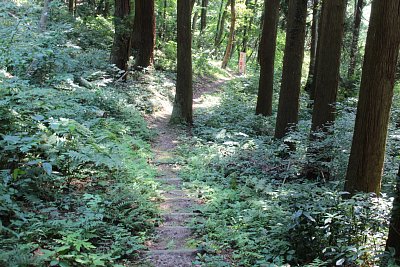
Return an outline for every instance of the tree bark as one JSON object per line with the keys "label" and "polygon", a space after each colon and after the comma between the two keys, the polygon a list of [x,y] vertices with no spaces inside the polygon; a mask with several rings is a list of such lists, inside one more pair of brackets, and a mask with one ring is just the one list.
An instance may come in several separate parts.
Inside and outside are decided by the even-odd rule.
{"label": "tree bark", "polygon": [[222,38],[225,26],[225,22],[227,15],[227,9],[230,4],[230,1],[232,0],[228,0],[224,10],[221,17],[220,24],[219,28],[216,35],[215,42],[214,44],[217,49],[220,45],[222,41]]}
{"label": "tree bark", "polygon": [[260,114],[266,116],[270,116],[272,113],[273,87],[274,79],[274,66],[277,32],[277,27],[279,16],[279,7],[280,5],[279,0],[264,0],[264,16],[262,33],[259,51],[260,73],[259,85],[256,109],[256,114]]}
{"label": "tree bark", "polygon": [[68,0],[68,9],[71,14],[75,13],[74,12],[74,0]]}
{"label": "tree bark", "polygon": [[103,15],[104,17],[108,17],[110,13],[110,0],[105,0],[104,10],[103,11]]}
{"label": "tree bark", "polygon": [[131,41],[130,27],[130,0],[115,0],[115,16],[114,20],[115,26],[115,30],[114,41],[111,56],[111,62],[116,65],[120,69],[126,71],[129,69],[127,64],[130,55]]}
{"label": "tree bark", "polygon": [[386,244],[386,251],[389,251],[389,249],[394,249],[395,251],[395,260],[397,265],[400,265],[400,167],[399,170],[397,174],[397,178],[396,193],[393,203],[392,215],[389,227],[389,231],[388,238]]}
{"label": "tree bark", "polygon": [[154,0],[135,0],[135,14],[134,25],[135,37],[134,41],[137,42],[133,45],[137,50],[137,54],[136,58],[135,67],[140,69],[150,67],[154,62],[154,52],[156,32],[156,24],[155,17]]}
{"label": "tree bark", "polygon": [[231,21],[229,37],[225,54],[221,67],[224,69],[226,68],[231,55],[231,53],[234,41],[235,25],[236,20],[235,7],[235,0],[230,0],[231,6]]}
{"label": "tree bark", "polygon": [[208,0],[202,0],[201,18],[200,28],[200,32],[203,32],[207,25],[207,12],[208,4]]}
{"label": "tree bark", "polygon": [[322,5],[319,39],[317,47],[317,54],[315,74],[315,82],[311,89],[315,96],[310,137],[310,146],[308,150],[308,156],[314,155],[318,158],[318,162],[310,162],[305,169],[305,176],[310,179],[316,179],[319,177],[325,180],[330,179],[330,172],[325,163],[331,162],[331,153],[332,147],[327,145],[318,149],[312,147],[313,141],[317,140],[322,141],[326,136],[321,136],[316,132],[323,131],[327,134],[331,134],[332,126],[335,120],[335,106],[339,79],[339,75],[341,48],[343,37],[345,10],[345,0],[323,0]]}
{"label": "tree bark", "polygon": [[[242,47],[241,52],[246,52],[248,44],[249,36],[248,32],[250,32],[252,27],[253,23],[254,16],[250,16],[250,18],[249,19],[247,15],[244,20],[245,22],[245,24],[243,32]],[[257,0],[255,0],[252,8],[251,9],[254,15],[256,12],[256,10]],[[250,3],[251,5],[251,0],[246,0],[245,5],[246,3],[246,9],[249,9]]]}
{"label": "tree bark", "polygon": [[[192,30],[193,34],[195,32],[197,27],[198,13],[199,13],[197,8],[193,15],[192,22]],[[194,3],[192,7],[192,11],[194,7],[194,6],[196,2],[196,1],[191,2]]]}
{"label": "tree bark", "polygon": [[167,0],[164,0],[163,2],[162,17],[161,30],[160,28],[159,36],[161,40],[165,40],[165,34],[167,30],[166,25],[166,15],[168,4]]}
{"label": "tree bark", "polygon": [[39,23],[39,31],[42,32],[46,31],[47,26],[47,22],[49,15],[49,5],[51,1],[52,0],[45,0],[43,6],[41,17]]}
{"label": "tree bark", "polygon": [[360,30],[362,15],[362,11],[365,5],[365,0],[358,0],[357,2],[354,21],[353,30],[352,42],[350,48],[350,58],[348,71],[347,76],[348,79],[352,79],[354,75],[357,59],[358,42],[359,40]]}
{"label": "tree bark", "polygon": [[302,65],[303,61],[306,23],[307,13],[307,0],[290,0],[289,5],[288,18],[286,36],[286,42],[283,62],[282,81],[280,93],[278,110],[275,133],[275,138],[283,138],[289,131],[291,127],[296,125],[298,121],[299,100],[301,83]]}
{"label": "tree bark", "polygon": [[345,0],[324,0],[323,5],[322,21],[321,23],[320,48],[318,52],[319,59],[322,64],[318,64],[316,71],[315,98],[312,120],[312,131],[323,130],[325,126],[331,125],[335,119],[335,105],[336,101],[339,77],[340,60],[342,40],[343,38],[343,29],[345,9]]}
{"label": "tree bark", "polygon": [[346,177],[345,190],[351,193],[360,192],[374,192],[378,194],[381,189],[381,180],[390,110],[392,101],[395,78],[396,67],[399,50],[400,38],[400,4],[399,0],[388,0],[382,1],[374,0],[373,2],[365,52],[359,99],[356,118],[354,134],[348,168]]}
{"label": "tree bark", "polygon": [[315,71],[317,48],[318,39],[318,35],[319,7],[319,0],[313,0],[313,13],[312,18],[311,33],[311,37],[310,58],[310,62],[307,81],[305,88],[305,91],[309,93],[311,96],[311,86],[313,79]]}
{"label": "tree bark", "polygon": [[224,11],[224,0],[221,0],[220,5],[218,16],[217,25],[215,33],[214,42],[214,46],[216,46],[216,44],[217,40],[221,25],[221,21],[222,15]]}
{"label": "tree bark", "polygon": [[176,93],[170,123],[186,123],[190,124],[193,122],[192,107],[193,100],[192,77],[192,60],[191,47],[192,43],[191,32],[191,3],[186,0],[178,0],[177,5],[177,72]]}

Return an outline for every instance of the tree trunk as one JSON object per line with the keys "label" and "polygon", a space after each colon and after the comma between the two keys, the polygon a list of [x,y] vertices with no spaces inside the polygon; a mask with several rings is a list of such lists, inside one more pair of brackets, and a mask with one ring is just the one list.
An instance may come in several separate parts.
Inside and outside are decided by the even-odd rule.
{"label": "tree trunk", "polygon": [[[251,32],[254,16],[250,16],[250,18],[249,19],[246,15],[245,20],[245,24],[243,32],[242,47],[241,52],[245,52],[247,51],[248,41],[249,39],[248,32]],[[257,0],[255,0],[253,7],[251,9],[253,14],[257,13],[256,12],[256,10]],[[246,3],[246,9],[248,9],[251,3],[251,0],[246,0],[245,5]]]}
{"label": "tree trunk", "polygon": [[220,29],[221,25],[221,21],[222,15],[224,11],[224,0],[221,0],[220,5],[218,16],[217,24],[214,40],[214,44],[216,47],[216,43]]}
{"label": "tree trunk", "polygon": [[192,61],[191,46],[192,42],[191,33],[191,3],[186,0],[178,0],[177,4],[177,70],[176,93],[170,123],[186,123],[190,124],[193,122],[192,113],[193,94],[192,83]]}
{"label": "tree trunk", "polygon": [[115,31],[114,40],[111,57],[111,62],[116,65],[119,69],[127,71],[128,67],[127,63],[129,59],[130,54],[131,42],[131,35],[129,29],[131,28],[129,15],[130,15],[130,0],[115,0],[115,16],[114,20],[115,26]]}
{"label": "tree trunk", "polygon": [[273,87],[274,79],[274,65],[276,45],[277,27],[279,16],[279,0],[265,0],[264,5],[264,16],[262,34],[259,51],[260,71],[260,76],[256,110],[256,114],[260,114],[266,116],[270,116],[272,113]]}
{"label": "tree trunk", "polygon": [[395,256],[396,264],[400,266],[400,167],[399,170],[397,174],[397,179],[396,194],[393,203],[392,215],[389,227],[389,232],[387,241],[386,246],[386,250],[387,252],[391,248],[395,250]]}
{"label": "tree trunk", "polygon": [[140,68],[138,69],[146,68],[153,64],[154,60],[154,50],[155,44],[156,28],[154,4],[154,0],[135,0],[135,11],[134,28],[135,36],[134,43],[135,41],[134,47],[137,51],[136,61],[135,64],[135,68]]}
{"label": "tree trunk", "polygon": [[104,10],[103,11],[103,15],[104,17],[108,17],[110,13],[110,0],[105,0]]}
{"label": "tree trunk", "polygon": [[200,31],[203,32],[207,25],[207,12],[208,4],[208,0],[202,0],[201,19],[200,27]]}
{"label": "tree trunk", "polygon": [[321,23],[320,48],[318,52],[319,61],[323,64],[318,64],[316,71],[315,98],[312,120],[312,131],[322,130],[326,126],[331,125],[335,119],[335,106],[338,86],[340,62],[341,48],[343,36],[343,28],[345,9],[345,0],[324,0],[323,5],[322,21]]}
{"label": "tree trunk", "polygon": [[235,8],[235,0],[230,0],[231,4],[231,21],[229,37],[225,54],[224,58],[222,62],[222,66],[221,66],[224,70],[227,66],[228,62],[230,58],[234,40],[235,24],[236,19]]}
{"label": "tree trunk", "polygon": [[217,32],[217,34],[215,39],[215,43],[214,43],[216,48],[218,48],[220,45],[222,41],[222,38],[225,27],[225,23],[227,15],[227,9],[230,4],[230,1],[232,0],[228,0],[224,10],[222,14],[220,22],[220,26]]}
{"label": "tree trunk", "polygon": [[305,88],[305,91],[309,93],[311,96],[311,86],[313,79],[315,71],[317,47],[318,39],[318,32],[319,10],[319,0],[313,0],[313,13],[312,18],[311,33],[311,37],[310,58],[310,62],[307,81]]}
{"label": "tree trunk", "polygon": [[[197,23],[198,17],[198,10],[197,8],[193,15],[192,24],[192,32],[194,33],[196,30]],[[197,1],[193,1],[194,4]],[[194,6],[193,4],[192,11],[194,7]]]}
{"label": "tree trunk", "polygon": [[353,31],[352,41],[350,49],[350,58],[348,71],[347,76],[348,79],[352,79],[354,75],[357,60],[357,56],[358,44],[360,32],[360,28],[362,16],[362,11],[365,5],[365,0],[358,0],[355,12],[355,16],[354,20]]}
{"label": "tree trunk", "polygon": [[162,22],[160,31],[159,36],[161,40],[165,40],[165,35],[167,30],[166,23],[166,15],[168,4],[167,0],[164,0],[163,3],[162,18]]}
{"label": "tree trunk", "polygon": [[392,101],[396,67],[399,50],[400,38],[400,4],[399,0],[388,0],[382,1],[374,0],[373,2],[365,52],[359,99],[356,118],[354,134],[348,168],[346,177],[345,190],[351,193],[360,192],[374,192],[378,194],[381,189],[381,178],[383,166],[390,109]]}
{"label": "tree trunk", "polygon": [[69,0],[68,3],[68,9],[71,14],[75,13],[74,12],[74,0]]}
{"label": "tree trunk", "polygon": [[282,82],[280,93],[278,110],[275,133],[275,138],[282,138],[288,133],[291,127],[296,125],[298,121],[299,100],[301,83],[302,65],[303,61],[306,23],[307,13],[307,0],[290,0],[289,5],[288,18],[286,36],[286,42],[283,61]]}
{"label": "tree trunk", "polygon": [[[339,78],[341,47],[343,38],[345,7],[345,0],[324,0],[322,6],[319,41],[318,42],[315,75],[315,84],[311,88],[315,95],[310,138],[311,146],[314,140],[322,141],[324,137],[315,133],[323,130],[326,134],[330,134],[331,127],[335,120],[335,107]],[[310,179],[316,179],[320,177],[325,180],[330,178],[330,173],[326,163],[331,162],[331,146],[326,145],[325,147],[317,149],[310,146],[307,154],[317,156],[318,161],[308,164],[305,169],[305,176]]]}
{"label": "tree trunk", "polygon": [[49,5],[51,1],[52,0],[45,0],[43,6],[41,17],[39,23],[39,31],[42,32],[46,31],[48,17],[49,15]]}

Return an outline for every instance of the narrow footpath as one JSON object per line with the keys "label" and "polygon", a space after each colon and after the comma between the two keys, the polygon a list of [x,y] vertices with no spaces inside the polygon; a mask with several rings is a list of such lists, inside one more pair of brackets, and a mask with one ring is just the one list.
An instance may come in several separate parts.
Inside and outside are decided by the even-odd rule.
{"label": "narrow footpath", "polygon": [[[160,267],[183,267],[192,266],[198,252],[196,248],[190,245],[192,238],[193,240],[192,231],[188,224],[196,215],[196,210],[198,210],[201,202],[184,189],[183,182],[178,173],[181,167],[176,161],[175,149],[179,143],[178,136],[188,135],[183,130],[169,124],[170,115],[172,111],[172,104],[164,101],[162,109],[156,112],[148,119],[149,127],[153,129],[158,133],[157,137],[153,143],[153,149],[155,156],[153,163],[157,168],[158,172],[157,179],[164,185],[161,192],[162,200],[160,204],[160,208],[162,212],[162,224],[156,228],[156,239],[147,244],[148,250],[145,256],[151,266]],[[225,83],[227,79],[221,79],[216,81],[206,80],[196,85],[194,99],[194,108],[205,107],[200,95],[215,91]]]}

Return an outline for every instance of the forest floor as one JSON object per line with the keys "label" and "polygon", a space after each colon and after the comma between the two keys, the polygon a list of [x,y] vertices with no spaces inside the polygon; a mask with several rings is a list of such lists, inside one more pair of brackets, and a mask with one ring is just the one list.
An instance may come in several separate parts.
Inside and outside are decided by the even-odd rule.
{"label": "forest floor", "polygon": [[[178,161],[175,150],[181,141],[179,137],[191,135],[190,129],[184,129],[178,126],[169,125],[170,114],[172,113],[172,103],[166,100],[161,102],[162,108],[147,117],[149,127],[158,133],[152,144],[154,155],[153,163],[158,171],[157,180],[166,186],[162,186],[160,206],[162,217],[162,223],[156,228],[154,240],[147,242],[148,251],[146,257],[150,263],[155,266],[183,266],[191,266],[195,260],[198,251],[194,244],[197,244],[193,239],[191,227],[187,225],[197,216],[198,208],[202,201],[185,189],[185,185],[178,173],[183,164]],[[194,110],[201,108],[206,108],[210,102],[206,101],[201,96],[218,91],[222,85],[234,77],[228,73],[226,77],[215,79],[204,77],[194,84]]]}

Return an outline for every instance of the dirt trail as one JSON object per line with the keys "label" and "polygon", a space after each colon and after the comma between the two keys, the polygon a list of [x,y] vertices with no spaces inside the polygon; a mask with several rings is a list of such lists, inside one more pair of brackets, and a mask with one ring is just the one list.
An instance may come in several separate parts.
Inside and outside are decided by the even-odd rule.
{"label": "dirt trail", "polygon": [[[146,258],[152,266],[161,267],[182,267],[191,266],[197,255],[197,250],[188,243],[193,239],[191,230],[187,225],[196,215],[195,211],[200,204],[199,200],[192,196],[183,187],[183,183],[178,173],[181,166],[176,163],[175,149],[179,143],[178,137],[187,134],[182,129],[169,125],[169,120],[172,109],[172,103],[165,101],[162,108],[147,119],[150,127],[159,134],[153,143],[153,149],[155,156],[153,163],[158,168],[158,180],[165,185],[161,194],[163,199],[160,205],[162,212],[163,223],[156,230],[156,240],[147,244],[149,250],[146,254]],[[195,84],[194,97],[194,108],[207,108],[207,104],[200,96],[212,92],[217,91],[229,78],[214,81],[209,79],[202,79],[202,81]]]}

